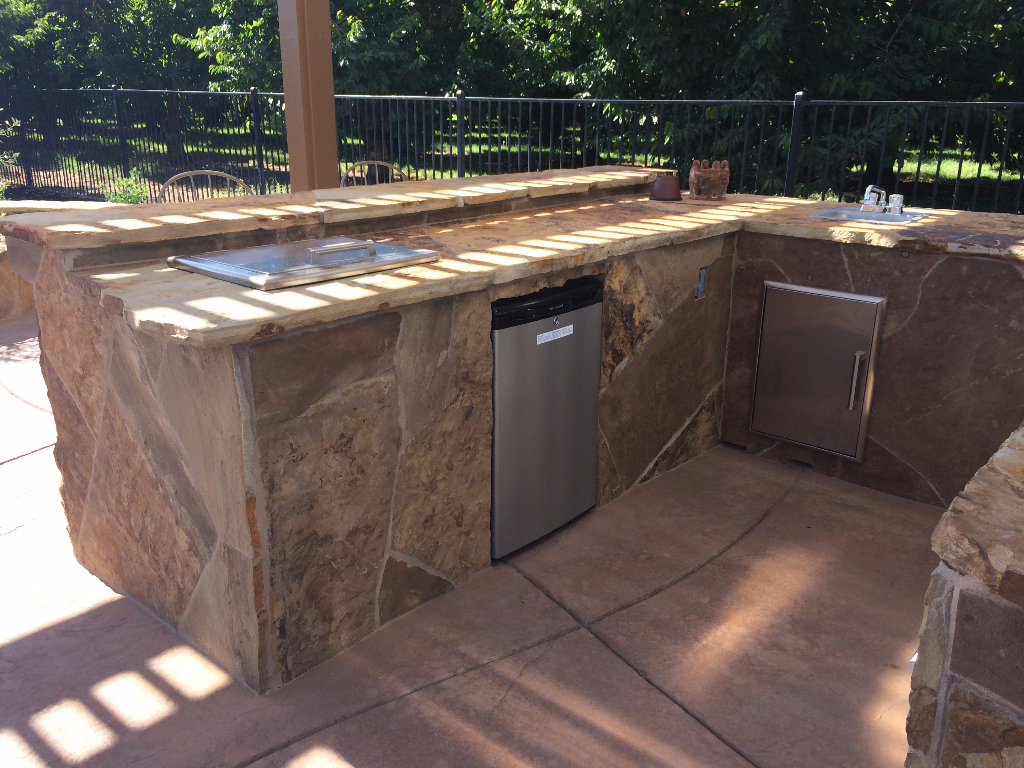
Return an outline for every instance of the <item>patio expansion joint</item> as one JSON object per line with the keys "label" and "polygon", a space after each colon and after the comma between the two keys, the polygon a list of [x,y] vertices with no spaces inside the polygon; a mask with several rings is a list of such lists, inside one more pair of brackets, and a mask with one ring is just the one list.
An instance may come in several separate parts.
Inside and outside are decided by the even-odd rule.
{"label": "patio expansion joint", "polygon": [[4,465],[39,452],[48,448],[53,448],[56,443],[51,443],[29,451],[23,454],[0,461],[0,466]]}
{"label": "patio expansion joint", "polygon": [[[764,768],[739,746],[722,733],[670,692],[652,679],[642,668],[627,657],[581,616],[555,597],[551,592],[524,572],[516,568],[517,572],[525,578],[571,616],[587,633],[601,644],[645,682],[705,729],[754,768]],[[505,561],[510,565],[515,566],[511,561]]]}
{"label": "patio expansion joint", "polygon": [[650,590],[634,600],[611,609],[592,620],[591,624],[596,624],[617,613],[647,600],[690,577],[719,558],[743,540],[763,522],[790,494],[807,469],[800,469],[789,484],[779,496],[759,515],[742,530],[737,537],[728,542],[705,559],[686,571]]}
{"label": "patio expansion joint", "polygon": [[754,768],[764,768],[749,753],[716,728],[702,716],[665,688],[657,683],[647,672],[618,649],[594,625],[619,612],[644,602],[701,570],[719,558],[743,540],[765,520],[790,494],[807,469],[800,469],[779,496],[735,538],[697,565],[629,603],[615,608],[589,622],[529,574],[519,568],[512,558],[502,559],[505,563],[515,569],[518,573],[568,614],[585,630],[649,685],[656,690]]}
{"label": "patio expansion joint", "polygon": [[35,404],[18,395],[9,388],[0,380],[0,388],[25,405],[32,408],[52,416],[52,411]]}
{"label": "patio expansion joint", "polygon": [[579,627],[568,627],[508,652],[428,681],[396,696],[365,706],[339,717],[313,727],[277,744],[260,751],[240,762],[232,764],[231,768],[246,768],[250,765],[342,723],[407,697],[456,677],[482,669],[532,649],[554,641],[579,630]]}

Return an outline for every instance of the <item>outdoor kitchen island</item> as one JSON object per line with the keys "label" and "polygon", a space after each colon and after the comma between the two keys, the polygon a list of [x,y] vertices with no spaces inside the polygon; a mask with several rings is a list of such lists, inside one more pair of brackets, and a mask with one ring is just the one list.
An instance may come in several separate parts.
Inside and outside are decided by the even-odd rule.
{"label": "outdoor kitchen island", "polygon": [[[69,531],[78,560],[112,587],[141,601],[256,691],[277,688],[490,564],[491,302],[588,275],[604,275],[605,296],[599,455],[599,504],[698,455],[723,440],[781,459],[798,458],[822,473],[944,507],[1024,419],[1024,376],[1013,363],[1024,350],[1023,228],[1010,217],[937,211],[927,220],[902,227],[832,223],[806,217],[829,203],[735,195],[717,203],[648,201],[652,170],[601,168],[458,181],[415,182],[379,188],[82,213],[56,224],[44,214],[8,217],[0,228],[18,252],[18,270],[34,284],[41,332],[42,361],[58,431],[56,448]],[[869,447],[863,465],[760,439],[747,431],[761,287],[764,278],[890,297]],[[340,234],[439,251],[443,259],[432,264],[265,293],[167,267],[166,257]],[[693,295],[702,268],[707,293]]]}

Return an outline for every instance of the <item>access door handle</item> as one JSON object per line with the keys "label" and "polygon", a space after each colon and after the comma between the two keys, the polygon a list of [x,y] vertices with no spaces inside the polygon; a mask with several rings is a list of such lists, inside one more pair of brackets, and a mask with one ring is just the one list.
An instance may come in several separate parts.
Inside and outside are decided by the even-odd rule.
{"label": "access door handle", "polygon": [[868,353],[864,351],[857,351],[855,354],[855,360],[849,398],[848,410],[853,411],[854,407],[857,388],[859,377],[859,370],[861,366],[862,358]]}

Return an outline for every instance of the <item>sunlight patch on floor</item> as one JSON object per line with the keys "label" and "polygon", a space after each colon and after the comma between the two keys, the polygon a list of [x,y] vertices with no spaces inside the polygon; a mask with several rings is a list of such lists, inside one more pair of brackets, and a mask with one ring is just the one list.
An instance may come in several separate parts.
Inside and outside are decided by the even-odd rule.
{"label": "sunlight patch on floor", "polygon": [[[876,678],[876,696],[864,706],[861,712],[861,718],[866,727],[867,734],[865,740],[871,747],[881,764],[891,759],[893,754],[900,754],[908,748],[905,727],[909,706],[908,691],[910,687],[910,672],[905,664],[898,669],[882,672]],[[916,645],[904,649],[904,655],[908,660],[916,651]]]}
{"label": "sunlight patch on floor", "polygon": [[288,762],[285,768],[355,768],[336,751],[324,746],[316,746],[310,748]]}
{"label": "sunlight patch on floor", "polygon": [[161,691],[137,672],[129,671],[114,675],[102,681],[91,688],[90,693],[125,726],[133,730],[142,730],[172,715],[178,707]]}
{"label": "sunlight patch on floor", "polygon": [[753,563],[746,575],[734,588],[728,598],[724,614],[707,635],[701,639],[694,653],[700,660],[695,664],[693,659],[686,659],[683,664],[687,670],[700,669],[703,683],[708,685],[735,672],[732,666],[733,660],[750,650],[764,634],[769,626],[782,619],[797,607],[801,598],[812,591],[828,568],[831,557],[792,546],[782,546],[766,557]]}
{"label": "sunlight patch on floor", "polygon": [[226,687],[233,681],[230,675],[193,648],[186,645],[179,645],[147,661],[147,667],[186,698],[195,701],[201,700]]}
{"label": "sunlight patch on floor", "polygon": [[118,740],[117,735],[98,718],[82,701],[75,699],[65,699],[29,717],[29,726],[65,763],[72,764],[81,763],[114,746]]}
{"label": "sunlight patch on floor", "polygon": [[44,760],[37,755],[26,741],[13,729],[0,729],[0,753],[3,757],[4,765],[8,768],[48,768]]}

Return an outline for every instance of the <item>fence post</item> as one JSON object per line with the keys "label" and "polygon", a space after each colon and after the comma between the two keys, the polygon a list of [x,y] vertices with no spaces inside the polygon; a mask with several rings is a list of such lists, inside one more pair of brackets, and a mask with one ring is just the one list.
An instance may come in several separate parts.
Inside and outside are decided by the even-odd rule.
{"label": "fence post", "polygon": [[795,194],[795,188],[802,115],[805,95],[802,91],[795,94],[793,103],[794,107],[793,118],[791,126],[790,141],[784,192],[784,196],[792,198]]}
{"label": "fence post", "polygon": [[457,102],[457,174],[459,178],[464,177],[465,173],[464,162],[465,138],[464,99],[464,94],[461,89],[456,92]]}
{"label": "fence post", "polygon": [[257,166],[257,177],[259,194],[266,194],[266,186],[264,174],[264,161],[262,137],[261,120],[257,88],[254,86],[250,88],[249,97],[252,116],[254,138]]}
{"label": "fence post", "polygon": [[128,165],[125,136],[121,106],[119,98],[119,86],[113,86],[111,90],[115,116],[120,160],[124,177],[128,177],[130,173]]}

